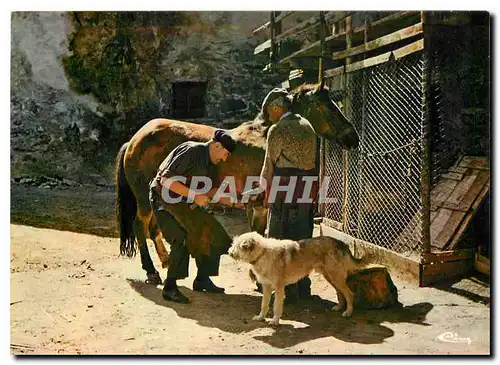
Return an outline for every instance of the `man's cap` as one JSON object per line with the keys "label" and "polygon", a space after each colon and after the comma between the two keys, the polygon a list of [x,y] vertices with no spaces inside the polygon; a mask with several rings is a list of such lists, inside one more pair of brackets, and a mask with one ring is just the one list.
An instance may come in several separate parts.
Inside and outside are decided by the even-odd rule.
{"label": "man's cap", "polygon": [[234,150],[236,146],[236,142],[235,141],[225,130],[221,129],[216,129],[213,136],[213,140],[217,142],[220,142],[223,147],[227,150],[232,153]]}
{"label": "man's cap", "polygon": [[269,92],[264,99],[262,105],[262,110],[263,110],[270,104],[275,100],[281,98],[285,98],[289,95],[288,94],[287,90],[283,88],[275,88]]}

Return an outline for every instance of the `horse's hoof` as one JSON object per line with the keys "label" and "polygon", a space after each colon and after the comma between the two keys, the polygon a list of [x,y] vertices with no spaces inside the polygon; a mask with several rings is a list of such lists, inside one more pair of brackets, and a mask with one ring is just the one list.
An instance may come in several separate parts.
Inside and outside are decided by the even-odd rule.
{"label": "horse's hoof", "polygon": [[352,314],[352,310],[347,310],[342,313],[342,317],[350,317]]}
{"label": "horse's hoof", "polygon": [[160,277],[159,273],[155,273],[151,274],[147,274],[147,278],[145,281],[146,284],[158,285],[162,283],[161,277]]}

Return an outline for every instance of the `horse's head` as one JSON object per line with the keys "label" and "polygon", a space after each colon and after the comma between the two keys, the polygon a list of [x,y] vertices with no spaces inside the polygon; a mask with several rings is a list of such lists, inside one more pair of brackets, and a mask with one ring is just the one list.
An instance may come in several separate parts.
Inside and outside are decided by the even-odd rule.
{"label": "horse's head", "polygon": [[358,147],[359,143],[359,136],[353,126],[339,108],[336,103],[331,100],[328,89],[325,85],[325,79],[319,84],[304,84],[291,92],[293,97],[292,106],[292,110],[310,121],[317,134],[333,142],[339,143],[344,149],[353,149]]}

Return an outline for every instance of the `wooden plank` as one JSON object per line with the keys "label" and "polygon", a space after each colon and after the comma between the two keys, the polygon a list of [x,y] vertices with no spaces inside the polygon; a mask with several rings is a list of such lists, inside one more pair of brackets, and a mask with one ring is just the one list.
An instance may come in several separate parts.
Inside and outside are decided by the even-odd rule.
{"label": "wooden plank", "polygon": [[465,249],[461,250],[457,250],[439,252],[425,253],[421,254],[421,264],[440,263],[450,261],[454,261],[468,259],[472,259],[476,253],[474,249]]}
{"label": "wooden plank", "polygon": [[[394,13],[368,24],[368,27],[370,27],[370,30],[373,31],[377,28],[383,25],[385,25],[408,16],[416,15],[420,12],[416,11],[401,11]],[[354,28],[354,32],[364,32],[366,28],[366,24],[361,26]]]}
{"label": "wooden plank", "polygon": [[484,186],[490,179],[490,171],[480,171],[476,179],[471,187],[467,192],[462,199],[458,204],[456,209],[460,210],[465,212],[469,210],[481,192]]}
{"label": "wooden plank", "polygon": [[[364,33],[368,25],[371,29],[376,28],[394,21],[400,19],[413,15],[418,13],[414,11],[403,11],[392,14],[367,25],[364,24],[353,29],[352,34],[353,38],[354,37],[362,35],[364,39]],[[279,63],[285,63],[290,62],[292,58],[297,57],[303,54],[307,54],[319,46],[320,42],[318,41],[305,47],[282,59]],[[325,38],[325,41],[327,44],[331,42],[344,40],[346,36],[346,32],[344,31]],[[344,17],[350,16],[349,14]]]}
{"label": "wooden plank", "polygon": [[[266,23],[255,29],[252,33],[253,35],[257,35],[269,28],[271,26],[271,22],[266,22]],[[294,13],[294,11],[285,11],[275,18],[276,23],[277,22],[279,22]]]}
{"label": "wooden plank", "polygon": [[447,209],[440,209],[437,213],[437,214],[432,223],[430,228],[431,234],[431,244],[433,244],[436,239],[444,228],[450,218],[452,214],[452,211]]}
{"label": "wooden plank", "polygon": [[[282,41],[298,34],[306,31],[311,29],[317,25],[320,20],[319,12],[318,15],[313,16],[309,18],[295,26],[291,28],[286,30],[280,34],[276,36],[275,41],[276,42]],[[340,20],[355,12],[344,12],[329,12],[325,14],[325,22],[331,19],[335,22]],[[267,48],[270,48],[265,46],[266,41],[255,48],[254,55],[263,51]],[[319,41],[314,43],[319,45]],[[256,52],[258,48],[260,51]],[[279,62],[282,63],[282,61]]]}
{"label": "wooden plank", "polygon": [[396,60],[404,57],[415,52],[422,50],[424,46],[423,38],[417,41],[393,51],[388,52],[368,59],[356,62],[350,65],[346,66],[346,72],[353,72],[387,62],[390,58],[392,54]]}
{"label": "wooden plank", "polygon": [[254,55],[256,55],[262,52],[271,47],[271,39],[268,39],[263,43],[257,46],[254,50]]}
{"label": "wooden plank", "polygon": [[454,279],[469,275],[473,270],[473,259],[463,259],[465,260],[449,261],[441,263],[427,264],[420,264],[420,287],[428,286],[446,280]]}
{"label": "wooden plank", "polygon": [[406,281],[417,284],[419,283],[419,271],[420,263],[397,253],[373,244],[353,237],[338,230],[332,228],[322,223],[320,226],[320,231],[322,235],[329,236],[340,240],[349,245],[351,250],[357,258],[366,254],[370,254],[374,263],[383,265],[389,268],[393,272]]}
{"label": "wooden plank", "polygon": [[[451,168],[459,167],[459,165],[464,156],[463,154],[459,154],[459,155],[456,160],[454,164]],[[424,31],[425,33],[425,30]]]}
{"label": "wooden plank", "polygon": [[440,208],[445,201],[447,200],[454,190],[458,182],[454,180],[445,179],[439,181],[437,186],[432,189],[431,194],[431,211],[434,211]]}
{"label": "wooden plank", "polygon": [[474,268],[478,271],[484,274],[489,276],[490,274],[490,260],[487,258],[483,256],[478,253],[475,254],[474,264]]}
{"label": "wooden plank", "polygon": [[432,223],[436,217],[437,217],[438,213],[437,211],[431,211],[430,215],[430,219],[431,225]]}
{"label": "wooden plank", "polygon": [[[443,227],[439,232],[439,233],[435,239],[431,241],[431,244],[436,247],[443,248],[446,246],[457,231],[466,214],[467,213],[452,210],[448,218]],[[441,210],[450,211],[445,208],[441,208]]]}
{"label": "wooden plank", "polygon": [[321,223],[325,224],[325,226],[338,230],[342,230],[342,223],[325,217],[323,222]]}
{"label": "wooden plank", "polygon": [[441,178],[454,180],[459,181],[464,177],[464,173],[453,172],[449,172],[441,175]]}
{"label": "wooden plank", "polygon": [[376,50],[376,49],[399,41],[405,39],[409,38],[422,33],[422,23],[419,23],[403,29],[402,29],[385,36],[381,37],[362,45],[341,51],[335,52],[331,55],[332,59],[341,59],[361,54],[370,51]]}
{"label": "wooden plank", "polygon": [[450,209],[456,209],[458,204],[469,190],[474,183],[477,177],[477,171],[471,175],[465,176],[463,180],[459,182],[453,191],[445,202],[443,202],[443,207]]}
{"label": "wooden plank", "polygon": [[464,156],[460,162],[459,165],[461,167],[479,169],[490,170],[490,165],[489,160],[487,157],[465,156]]}
{"label": "wooden plank", "polygon": [[453,172],[457,173],[466,174],[468,170],[468,168],[464,167],[453,166],[448,169],[449,172]]}
{"label": "wooden plank", "polygon": [[[314,49],[320,46],[320,41],[316,41],[297,51],[279,61],[281,63],[286,63],[291,62],[292,58],[298,57],[304,54],[307,54]],[[331,38],[334,38],[334,36],[330,36],[325,38],[325,42],[327,43],[333,39]],[[340,34],[344,36],[345,36],[345,32],[344,32]],[[336,34],[335,38],[339,38]]]}
{"label": "wooden plank", "polygon": [[484,200],[489,191],[490,187],[490,183],[489,180],[472,205],[470,210],[467,214],[463,222],[454,236],[451,240],[447,247],[449,249],[454,250],[457,245],[461,237],[465,231],[471,221],[477,212],[477,210],[481,204]]}
{"label": "wooden plank", "polygon": [[291,15],[295,13],[295,11],[283,11],[281,14],[276,17],[275,21],[278,22],[279,22]]}
{"label": "wooden plank", "polygon": [[266,23],[253,30],[252,33],[255,36],[259,34],[264,31],[270,27],[270,22],[266,22]]}
{"label": "wooden plank", "polygon": [[336,68],[325,70],[324,72],[324,76],[327,77],[332,77],[344,73],[345,67],[346,66],[341,66]]}

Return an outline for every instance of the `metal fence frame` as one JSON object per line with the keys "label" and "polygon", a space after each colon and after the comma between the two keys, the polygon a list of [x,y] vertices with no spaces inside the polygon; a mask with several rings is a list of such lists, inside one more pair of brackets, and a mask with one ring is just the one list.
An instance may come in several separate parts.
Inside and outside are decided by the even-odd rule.
{"label": "metal fence frame", "polygon": [[[320,208],[320,213],[326,224],[342,231],[354,237],[406,255],[419,262],[422,255],[431,252],[430,219],[430,198],[432,165],[431,142],[431,122],[430,117],[432,60],[429,33],[426,29],[428,20],[426,13],[422,11],[421,20],[424,36],[422,49],[416,54],[409,54],[397,61],[391,58],[385,63],[351,72],[345,66],[340,75],[328,77],[330,86],[340,79],[342,96],[332,86],[332,99],[342,100],[344,112],[357,128],[360,135],[360,152],[342,151],[328,142],[322,141],[320,155],[320,180],[336,174],[328,165],[337,162],[337,174],[340,167],[340,176],[330,184],[328,193],[331,193],[330,188],[337,191],[332,194],[339,199],[340,204],[332,205],[323,204]],[[418,123],[409,134],[402,132],[413,141],[394,143],[381,149],[373,148],[369,142],[366,133],[366,126],[370,121],[367,99],[382,99],[383,87],[378,93],[369,85],[374,73],[378,70],[390,69],[389,63],[397,70],[404,67],[405,60],[412,57],[418,59],[419,68],[413,86],[418,88],[416,103],[413,112],[419,114]],[[379,227],[375,224],[363,232],[362,218],[369,215],[364,210],[363,202],[367,199],[367,181],[363,181],[363,171],[368,157],[380,157],[384,158],[408,148],[412,149],[411,155],[419,156],[413,162],[410,157],[408,167],[408,178],[413,178],[413,208],[409,213],[401,215],[401,209],[396,211],[392,217],[387,217],[377,220],[384,223]],[[398,202],[388,197],[384,198],[395,207]],[[346,39],[347,49],[351,46],[349,35]],[[319,78],[324,78],[324,71],[320,67]],[[379,239],[383,232],[390,232],[385,238]],[[400,121],[405,118],[400,115],[393,119]],[[361,95],[361,104],[356,98],[356,93]],[[346,30],[350,31],[350,22],[346,22]],[[391,102],[391,97],[385,96],[385,102]],[[351,61],[347,57],[345,65],[350,65]],[[376,208],[376,203],[372,201],[371,206]],[[358,115],[354,115],[354,110],[358,110]],[[368,36],[365,31],[365,44]],[[333,155],[341,153],[342,157]],[[351,193],[354,185],[355,193]]]}
{"label": "metal fence frame", "polygon": [[342,100],[344,112],[358,131],[360,138],[360,145],[356,151],[344,151],[337,145],[327,142],[323,144],[321,180],[329,176],[329,196],[337,199],[340,204],[326,204],[321,208],[322,215],[331,225],[354,237],[409,256],[417,256],[424,248],[424,215],[423,190],[429,187],[423,184],[425,171],[424,165],[426,138],[424,132],[427,119],[425,93],[425,54],[422,50],[396,60],[327,78],[333,100]]}

